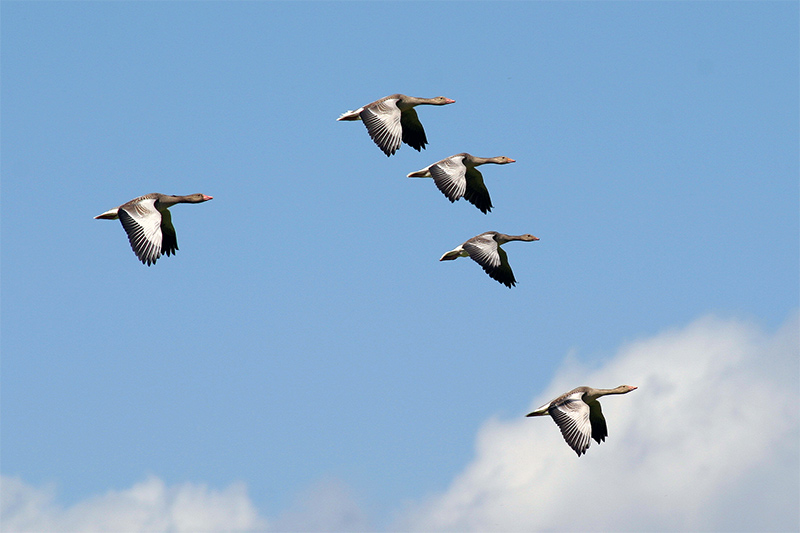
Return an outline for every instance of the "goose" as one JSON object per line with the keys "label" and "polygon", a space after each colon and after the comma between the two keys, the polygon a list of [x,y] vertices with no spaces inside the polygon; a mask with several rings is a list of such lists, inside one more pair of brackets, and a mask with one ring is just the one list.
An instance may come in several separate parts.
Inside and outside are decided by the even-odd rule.
{"label": "goose", "polygon": [[504,156],[488,158],[477,157],[467,153],[460,153],[437,162],[425,168],[407,175],[408,178],[421,177],[432,177],[436,186],[452,203],[462,197],[474,205],[485,214],[491,211],[492,205],[489,193],[484,183],[482,174],[477,170],[477,166],[490,163],[503,165],[516,162],[515,160]]}
{"label": "goose", "polygon": [[194,194],[186,196],[177,196],[152,193],[134,199],[118,207],[105,212],[93,218],[96,219],[119,219],[128,236],[130,244],[134,252],[141,262],[149,266],[156,263],[157,259],[163,254],[170,255],[175,253],[178,249],[176,235],[168,208],[179,203],[202,203],[213,198],[203,194]]}
{"label": "goose", "polygon": [[418,151],[424,148],[428,142],[422,125],[419,120],[414,107],[418,105],[444,105],[454,103],[454,100],[441,96],[433,98],[420,98],[408,96],[401,94],[393,94],[359,108],[342,114],[337,121],[363,121],[371,138],[387,156],[393,155],[401,145],[401,141],[407,144]]}
{"label": "goose", "polygon": [[616,394],[625,394],[639,388],[635,386],[622,385],[613,389],[595,389],[584,385],[562,395],[525,416],[551,416],[559,427],[566,442],[580,457],[589,448],[592,437],[599,444],[604,441],[608,434],[607,427],[598,398],[602,396]]}
{"label": "goose", "polygon": [[488,231],[468,240],[453,250],[446,252],[439,261],[451,260],[468,256],[478,263],[490,277],[510,288],[517,283],[510,266],[505,252],[499,245],[512,241],[536,241],[540,239],[530,234],[514,236],[492,231]]}

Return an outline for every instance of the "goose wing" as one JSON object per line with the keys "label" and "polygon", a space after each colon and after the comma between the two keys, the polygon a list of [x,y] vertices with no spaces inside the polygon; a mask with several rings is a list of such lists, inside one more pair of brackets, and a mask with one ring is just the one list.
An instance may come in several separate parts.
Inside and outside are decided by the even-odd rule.
{"label": "goose wing", "polygon": [[466,169],[465,179],[466,185],[464,194],[464,198],[475,206],[485,214],[491,211],[492,205],[489,193],[484,183],[482,175],[475,167]]}
{"label": "goose wing", "polygon": [[492,278],[510,288],[516,285],[516,280],[508,261],[506,252],[498,246],[498,254],[500,258],[500,266],[490,273],[489,274]]}
{"label": "goose wing", "polygon": [[548,411],[560,429],[563,437],[568,444],[579,456],[585,453],[589,447],[592,434],[592,427],[590,419],[590,408],[582,399],[582,392],[576,392],[565,397],[562,401],[553,403]]}
{"label": "goose wing", "polygon": [[166,209],[159,212],[162,216],[161,228],[162,238],[162,243],[161,252],[169,256],[176,253],[178,249],[176,233],[171,220],[171,214],[169,210]]}
{"label": "goose wing", "polygon": [[454,202],[463,196],[467,188],[467,181],[466,177],[467,169],[463,162],[463,156],[454,156],[443,160],[429,167],[429,171],[438,189],[452,202]]}
{"label": "goose wing", "polygon": [[494,270],[500,266],[502,261],[498,253],[499,248],[498,244],[494,239],[491,234],[482,234],[467,241],[462,245],[472,259],[479,263],[485,269],[490,269]]}
{"label": "goose wing", "polygon": [[[147,198],[143,197],[125,204],[119,208],[118,215],[123,227],[127,233],[130,244],[137,257],[145,264],[150,265],[155,263],[162,253],[163,236],[162,229],[162,214],[155,208],[156,198]],[[170,222],[169,227],[173,228]],[[174,237],[174,228],[172,232]]]}
{"label": "goose wing", "polygon": [[480,265],[489,276],[491,278],[510,288],[517,284],[514,274],[511,270],[506,253],[494,239],[491,234],[487,235],[479,235],[471,239],[464,243],[464,248],[472,259]]}
{"label": "goose wing", "polygon": [[401,112],[397,106],[398,98],[388,98],[381,101],[376,102],[366,107],[361,111],[360,116],[366,127],[371,138],[387,156],[392,156],[400,146],[403,135],[401,123]]}
{"label": "goose wing", "polygon": [[598,444],[604,441],[608,434],[607,430],[607,426],[599,401],[593,400],[588,403],[590,415],[589,415],[591,426],[591,436]]}
{"label": "goose wing", "polygon": [[400,119],[402,132],[402,141],[418,151],[425,148],[427,141],[426,135],[423,127],[414,108],[412,107],[402,111]]}
{"label": "goose wing", "polygon": [[463,245],[464,249],[474,261],[476,261],[491,278],[510,288],[516,284],[516,281],[508,261],[506,253],[500,247],[491,234],[485,234],[472,238]]}

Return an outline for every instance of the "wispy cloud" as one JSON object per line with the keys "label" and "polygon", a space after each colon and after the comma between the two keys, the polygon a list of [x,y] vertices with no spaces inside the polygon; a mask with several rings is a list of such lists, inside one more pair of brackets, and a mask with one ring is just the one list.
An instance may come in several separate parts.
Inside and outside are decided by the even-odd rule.
{"label": "wispy cloud", "polygon": [[345,532],[374,531],[375,527],[370,525],[369,519],[347,485],[339,480],[327,478],[313,485],[302,494],[297,497],[289,509],[280,514],[275,520],[271,521],[271,531],[280,532],[340,531]]}
{"label": "wispy cloud", "polygon": [[[398,510],[391,530],[417,531],[646,530],[786,531],[800,528],[798,497],[800,489],[800,419],[798,412],[800,357],[800,317],[795,313],[778,332],[766,333],[750,322],[709,318],[625,346],[599,368],[588,369],[570,357],[549,388],[530,403],[531,409],[579,384],[608,388],[621,384],[639,385],[639,389],[627,395],[602,399],[610,436],[601,446],[593,443],[586,456],[578,458],[564,442],[555,424],[547,418],[524,419],[525,408],[515,420],[488,420],[477,436],[475,458],[443,493]],[[169,487],[153,476],[127,490],[109,492],[66,508],[58,504],[53,489],[32,487],[17,478],[2,477],[0,509],[3,531],[353,531],[370,529],[368,518],[345,485],[332,479],[318,483],[298,498],[290,508],[269,521],[258,514],[242,483],[220,490],[189,483]]]}
{"label": "wispy cloud", "polygon": [[15,478],[3,476],[0,504],[3,531],[14,532],[36,531],[127,532],[159,531],[180,532],[224,531],[261,531],[267,529],[267,523],[259,516],[242,483],[234,484],[221,491],[211,490],[208,486],[188,483],[167,487],[162,480],[152,476],[126,490],[110,491],[103,495],[90,498],[66,509],[57,504],[53,488],[34,488]]}
{"label": "wispy cloud", "polygon": [[686,327],[627,345],[602,367],[591,371],[573,362],[567,363],[548,391],[530,404],[532,408],[580,384],[608,388],[623,384],[639,385],[640,389],[627,395],[602,399],[609,428],[609,439],[600,446],[594,443],[585,456],[578,458],[562,439],[556,425],[547,418],[488,421],[478,434],[475,458],[445,492],[406,510],[396,524],[398,529],[419,531],[646,530],[798,530],[798,455],[798,316],[794,315],[776,334],[768,335],[754,325],[741,321],[704,318]]}

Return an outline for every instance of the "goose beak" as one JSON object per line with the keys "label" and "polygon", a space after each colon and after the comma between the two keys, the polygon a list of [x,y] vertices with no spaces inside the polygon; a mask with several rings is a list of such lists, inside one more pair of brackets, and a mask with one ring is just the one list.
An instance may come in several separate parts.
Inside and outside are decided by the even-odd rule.
{"label": "goose beak", "polygon": [[509,158],[508,157],[508,162],[511,163],[517,162],[516,161],[516,160]]}
{"label": "goose beak", "polygon": [[212,196],[204,195],[203,196],[203,200],[206,201],[213,199],[213,197]]}
{"label": "goose beak", "polygon": [[455,103],[455,100],[447,98],[445,98],[447,104]]}

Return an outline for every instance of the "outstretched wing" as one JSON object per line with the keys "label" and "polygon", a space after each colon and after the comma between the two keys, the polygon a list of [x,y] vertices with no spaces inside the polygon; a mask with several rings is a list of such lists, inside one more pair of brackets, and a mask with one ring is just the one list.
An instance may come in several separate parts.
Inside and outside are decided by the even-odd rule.
{"label": "outstretched wing", "polygon": [[[155,207],[156,198],[147,198],[123,205],[118,212],[119,218],[128,236],[131,247],[139,260],[148,265],[154,264],[162,252],[163,235],[161,229],[162,215]],[[174,228],[172,231],[174,236]]]}
{"label": "outstretched wing", "polygon": [[171,220],[171,214],[169,210],[165,210],[161,212],[162,218],[161,226],[162,238],[162,246],[161,251],[168,256],[175,254],[178,249],[176,233]]}
{"label": "outstretched wing", "polygon": [[419,120],[415,110],[413,107],[402,111],[401,115],[402,141],[418,151],[426,147],[427,141],[423,126]]}
{"label": "outstretched wing", "polygon": [[600,403],[596,400],[595,400],[588,403],[590,412],[591,436],[598,444],[604,441],[608,434],[606,421],[603,415]]}
{"label": "outstretched wing", "polygon": [[463,162],[463,156],[454,156],[443,160],[429,167],[429,171],[438,189],[452,202],[454,202],[463,196],[467,188],[467,182],[466,175],[467,169]]}
{"label": "outstretched wing", "polygon": [[589,447],[592,434],[592,428],[590,420],[590,408],[582,399],[582,393],[578,392],[569,396],[562,402],[552,405],[549,410],[551,416],[559,427],[563,437],[568,444],[579,456],[585,453]]}
{"label": "outstretched wing", "polygon": [[501,262],[499,267],[489,274],[492,278],[505,285],[510,288],[516,285],[516,280],[508,261],[506,253],[502,248],[498,246],[498,252]]}
{"label": "outstretched wing", "polygon": [[476,261],[491,278],[510,288],[516,284],[515,278],[508,262],[507,256],[504,250],[502,250],[491,234],[482,234],[464,243],[463,247],[468,253],[471,258]]}
{"label": "outstretched wing", "polygon": [[401,113],[398,107],[396,98],[389,98],[366,108],[359,114],[366,127],[370,136],[378,146],[387,156],[392,156],[400,146],[403,135],[401,123]]}
{"label": "outstretched wing", "polygon": [[466,183],[464,198],[478,208],[485,214],[491,211],[492,205],[489,193],[484,183],[482,175],[475,167],[466,169],[465,181]]}

